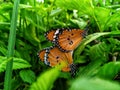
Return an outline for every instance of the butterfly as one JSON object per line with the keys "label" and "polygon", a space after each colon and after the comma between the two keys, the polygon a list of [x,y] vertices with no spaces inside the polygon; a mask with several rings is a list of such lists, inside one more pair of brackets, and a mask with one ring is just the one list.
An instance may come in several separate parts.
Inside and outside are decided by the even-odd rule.
{"label": "butterfly", "polygon": [[76,70],[74,63],[73,65],[72,52],[62,52],[61,49],[60,51],[58,47],[54,46],[50,47],[49,47],[42,50],[38,52],[38,56],[42,62],[43,61],[46,65],[53,67],[55,67],[57,65],[61,64],[62,61],[63,63],[64,61],[65,65],[62,69],[63,72],[71,72],[71,74],[75,74],[75,68]]}
{"label": "butterfly", "polygon": [[86,30],[74,29],[63,29],[51,30],[47,32],[46,32],[45,36],[47,39],[48,40],[54,43],[61,51],[68,52],[74,50],[80,43],[84,37],[85,37],[88,30],[88,28],[84,29]]}

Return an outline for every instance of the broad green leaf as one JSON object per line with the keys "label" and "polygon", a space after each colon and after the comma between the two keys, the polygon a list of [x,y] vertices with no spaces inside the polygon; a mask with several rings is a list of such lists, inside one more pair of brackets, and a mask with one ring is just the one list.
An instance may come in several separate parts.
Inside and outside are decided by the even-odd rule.
{"label": "broad green leaf", "polygon": [[95,60],[97,61],[93,61],[91,62],[87,65],[83,67],[81,67],[79,68],[79,72],[76,74],[80,77],[86,77],[84,76],[88,77],[92,77],[95,76],[98,70],[98,68],[100,68],[103,63],[101,60]]}
{"label": "broad green leaf", "polygon": [[12,58],[8,58],[8,59],[5,57],[0,56],[0,72],[1,72],[5,71],[7,62],[11,60],[12,60]]}
{"label": "broad green leaf", "polygon": [[94,12],[95,12],[93,17],[96,22],[98,26],[100,31],[104,31],[106,26],[106,24],[108,21],[110,14],[110,10],[103,7],[96,7],[95,9],[94,7]]}
{"label": "broad green leaf", "polygon": [[38,77],[36,82],[31,85],[30,90],[51,90],[53,86],[54,81],[56,80],[59,75],[59,73],[60,73],[58,69],[54,68],[52,69],[51,69],[45,72]]}
{"label": "broad green leaf", "polygon": [[104,62],[108,60],[108,56],[109,48],[104,42],[97,44],[91,47],[89,52],[89,56],[92,62],[93,61],[100,60]]}
{"label": "broad green leaf", "polygon": [[[81,76],[91,76],[96,74],[97,72],[97,70],[101,65],[102,64],[108,60],[107,57],[108,59],[108,53],[109,49],[104,42],[102,43],[101,43],[92,47],[90,51],[90,55],[89,55],[91,59],[92,60],[94,60],[85,67],[84,68],[80,68],[80,72],[78,73],[80,77]],[[119,36],[120,32],[119,31],[115,31],[113,32],[98,33],[95,33],[87,36],[81,43],[79,47],[78,47],[74,53],[74,59],[76,62],[81,59],[80,54],[87,44],[99,37],[105,35],[109,35],[109,34],[113,35],[117,35],[118,34]],[[101,56],[102,54],[102,58]]]}
{"label": "broad green leaf", "polygon": [[108,32],[98,33],[94,33],[87,36],[86,36],[85,40],[84,38],[83,40],[77,48],[74,53],[74,58],[75,60],[79,59],[79,57],[81,53],[84,49],[87,44],[100,37],[106,35],[110,35],[108,34],[113,35],[119,35],[120,33],[120,31],[111,31],[113,32]]}
{"label": "broad green leaf", "polygon": [[61,0],[56,0],[56,5],[62,8],[64,8],[70,10],[78,10],[80,14],[85,14],[83,15],[87,14],[89,17],[93,17],[90,19],[94,19],[95,20],[100,31],[105,31],[105,29],[109,29],[108,28],[112,22],[112,24],[119,22],[120,18],[119,19],[119,14],[116,14],[116,13],[112,15],[111,14],[111,9],[110,9],[103,7],[97,7],[93,6],[93,1],[91,0],[63,0],[65,1]]}
{"label": "broad green leaf", "polygon": [[120,15],[119,11],[115,11],[117,12],[113,14],[111,14],[111,10],[103,7],[98,7],[94,8],[95,13],[94,14],[95,17],[93,17],[95,20],[98,26],[100,31],[105,31],[105,30],[109,28],[107,27],[111,27],[109,26],[114,27],[115,27],[115,24],[119,23],[120,19],[119,15],[120,17]]}
{"label": "broad green leaf", "polygon": [[51,11],[50,16],[51,17],[53,17],[57,15],[63,11],[62,9],[58,8],[56,9]]}
{"label": "broad green leaf", "polygon": [[36,77],[34,72],[30,70],[21,70],[19,74],[20,74],[21,79],[25,82],[29,83],[30,84],[34,82]]}
{"label": "broad green leaf", "polygon": [[13,69],[16,70],[14,69],[19,69],[28,68],[32,66],[25,60],[20,58],[13,58]]}
{"label": "broad green leaf", "polygon": [[93,8],[94,8],[92,4],[92,0],[56,0],[56,5],[62,8],[68,9],[71,10],[78,10],[82,13],[90,15],[93,15]]}
{"label": "broad green leaf", "polygon": [[[13,58],[13,64],[13,70],[26,68],[32,67],[31,66],[26,60],[19,58]],[[7,62],[11,60],[12,60],[11,58],[6,59],[8,58],[1,56],[0,57],[0,72],[1,72],[5,71]]]}
{"label": "broad green leaf", "polygon": [[120,50],[120,40],[116,38],[109,38],[108,40],[110,44],[109,47],[110,45],[111,53],[113,53],[114,55],[115,52]]}
{"label": "broad green leaf", "polygon": [[120,85],[117,83],[110,81],[112,82],[105,80],[100,79],[98,78],[92,79],[82,78],[80,77],[76,79],[72,84],[69,90],[120,90]]}
{"label": "broad green leaf", "polygon": [[109,32],[106,32],[102,33],[96,33],[86,36],[85,40],[84,38],[83,40],[77,48],[74,53],[74,57],[76,60],[80,58],[79,57],[81,53],[84,49],[87,44],[100,37],[101,36],[107,35],[111,33]]}
{"label": "broad green leaf", "polygon": [[79,18],[75,19],[71,19],[70,21],[74,24],[79,26],[79,28],[83,29],[86,25],[87,24],[83,19]]}
{"label": "broad green leaf", "polygon": [[97,74],[99,77],[106,79],[114,79],[115,76],[119,73],[120,69],[120,62],[110,62],[106,64],[100,68]]}
{"label": "broad green leaf", "polygon": [[108,20],[105,25],[105,29],[111,26],[111,27],[115,27],[120,21],[120,11],[117,11],[117,12],[108,17]]}
{"label": "broad green leaf", "polygon": [[79,76],[87,76],[92,77],[90,76],[96,75],[97,71],[98,68],[104,63],[108,60],[108,55],[109,49],[104,42],[97,44],[91,47],[89,51],[89,57],[91,62],[81,70],[81,69],[80,67],[81,72],[79,72]]}

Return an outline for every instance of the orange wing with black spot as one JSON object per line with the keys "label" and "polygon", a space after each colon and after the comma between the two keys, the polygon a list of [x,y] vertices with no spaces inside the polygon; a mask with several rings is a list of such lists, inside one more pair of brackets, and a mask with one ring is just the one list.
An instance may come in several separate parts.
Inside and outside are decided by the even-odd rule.
{"label": "orange wing with black spot", "polygon": [[58,29],[54,30],[51,30],[45,33],[45,37],[48,38],[46,39],[54,43],[56,38],[57,38],[57,36],[61,30],[62,29]]}
{"label": "orange wing with black spot", "polygon": [[44,63],[52,67],[56,66],[57,65],[62,63],[60,62],[64,62],[65,63],[65,67],[62,68],[62,71],[67,72],[71,71],[72,70],[70,66],[73,64],[72,53],[70,52],[64,52],[60,51],[58,47],[49,47],[51,48],[47,48],[39,52],[38,55],[41,60],[42,61],[46,62]]}
{"label": "orange wing with black spot", "polygon": [[59,29],[55,30],[52,30],[47,32],[45,35],[48,40],[52,42],[61,50],[65,52],[68,52],[74,50],[80,43],[86,34],[87,30],[73,29]]}
{"label": "orange wing with black spot", "polygon": [[52,42],[54,38],[54,33],[55,35],[56,30],[51,30],[47,32],[46,31],[45,36],[47,39],[48,40]]}
{"label": "orange wing with black spot", "polygon": [[76,29],[68,29],[70,30],[67,29],[65,30],[63,30],[62,33],[60,33],[57,37],[56,41],[56,45],[60,48],[60,50],[67,52],[74,50],[80,43],[84,37],[86,32],[84,30]]}

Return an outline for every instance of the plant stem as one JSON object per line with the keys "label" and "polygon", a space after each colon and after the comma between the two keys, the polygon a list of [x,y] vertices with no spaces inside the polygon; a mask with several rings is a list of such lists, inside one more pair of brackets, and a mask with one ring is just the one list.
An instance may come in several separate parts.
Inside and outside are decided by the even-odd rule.
{"label": "plant stem", "polygon": [[[15,56],[14,55],[14,48],[15,44],[16,32],[17,23],[18,11],[18,7],[20,0],[15,0],[14,3],[13,9],[11,22],[10,31],[8,43],[8,51],[7,58]],[[4,90],[11,90],[11,83],[12,73],[13,59],[9,61],[6,66],[5,79],[4,86]]]}

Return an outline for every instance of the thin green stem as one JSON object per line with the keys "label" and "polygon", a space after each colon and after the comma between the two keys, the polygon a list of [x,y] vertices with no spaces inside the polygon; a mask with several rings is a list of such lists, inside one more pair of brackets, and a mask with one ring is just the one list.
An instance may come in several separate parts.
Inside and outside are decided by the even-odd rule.
{"label": "thin green stem", "polygon": [[101,32],[101,28],[95,15],[94,13],[93,17],[96,22],[99,29]]}
{"label": "thin green stem", "polygon": [[[11,26],[10,27],[10,31],[8,43],[8,52],[7,57],[10,58],[8,57],[13,57],[14,55],[14,48],[15,44],[16,32],[17,23],[18,11],[18,7],[20,0],[15,0],[14,3],[12,15]],[[6,66],[5,79],[4,86],[4,90],[11,90],[11,81],[12,73],[13,59],[9,61]]]}

